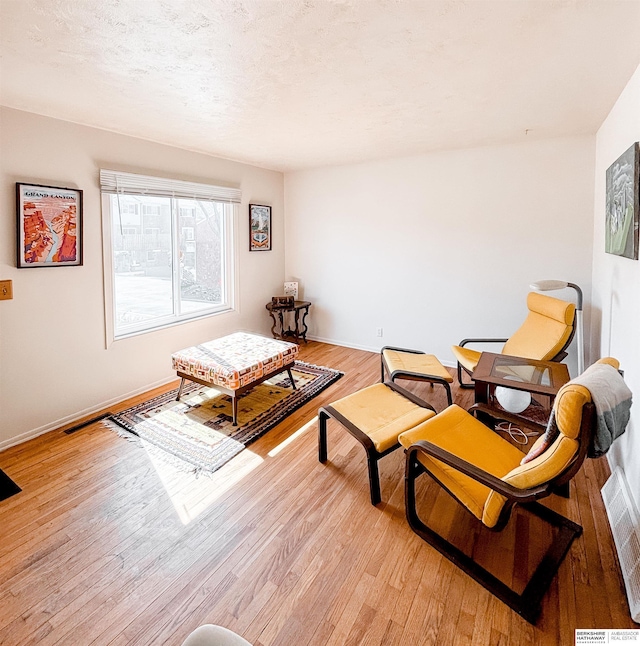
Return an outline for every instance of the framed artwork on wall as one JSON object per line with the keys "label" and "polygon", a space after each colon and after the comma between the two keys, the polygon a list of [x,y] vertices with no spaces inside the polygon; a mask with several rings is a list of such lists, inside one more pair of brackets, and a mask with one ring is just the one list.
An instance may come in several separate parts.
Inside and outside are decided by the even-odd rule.
{"label": "framed artwork on wall", "polygon": [[83,195],[82,190],[22,183],[16,183],[17,239],[17,268],[76,266],[83,265],[82,224],[82,203]]}
{"label": "framed artwork on wall", "polygon": [[293,296],[294,300],[298,300],[299,292],[299,285],[297,281],[289,281],[284,283],[284,295]]}
{"label": "framed artwork on wall", "polygon": [[249,204],[249,211],[250,237],[250,251],[269,251],[272,247],[271,220],[271,207],[263,205]]}
{"label": "framed artwork on wall", "polygon": [[639,197],[640,193],[640,149],[637,141],[615,161],[606,171],[606,209],[605,232],[605,252],[637,260],[638,258],[640,211]]}

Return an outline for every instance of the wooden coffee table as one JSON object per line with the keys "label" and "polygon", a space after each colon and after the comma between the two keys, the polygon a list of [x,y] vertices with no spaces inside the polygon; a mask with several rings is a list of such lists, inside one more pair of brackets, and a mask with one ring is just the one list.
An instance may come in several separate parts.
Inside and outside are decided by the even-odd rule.
{"label": "wooden coffee table", "polygon": [[296,386],[291,370],[299,349],[296,344],[247,333],[235,333],[230,335],[176,352],[172,356],[172,365],[181,381],[176,400],[180,400],[185,380],[189,380],[207,386],[213,387],[232,397],[233,425],[237,427],[238,397],[245,392],[280,372],[287,370],[294,390]]}

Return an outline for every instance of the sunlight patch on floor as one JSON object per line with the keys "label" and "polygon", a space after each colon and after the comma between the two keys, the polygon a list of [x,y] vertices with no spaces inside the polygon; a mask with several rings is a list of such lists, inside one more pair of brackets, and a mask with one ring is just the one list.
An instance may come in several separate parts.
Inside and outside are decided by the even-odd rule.
{"label": "sunlight patch on floor", "polygon": [[298,438],[312,427],[316,425],[318,420],[317,416],[311,420],[307,423],[301,427],[268,453],[268,457],[274,457],[295,440]]}
{"label": "sunlight patch on floor", "polygon": [[[187,525],[208,509],[222,496],[262,463],[265,459],[246,448],[214,473],[196,475],[167,460],[165,452],[141,438],[141,443],[156,471],[182,523]],[[274,457],[312,428],[316,428],[318,419],[316,416],[293,433],[268,453],[268,457]]]}
{"label": "sunlight patch on floor", "polygon": [[214,473],[196,475],[174,465],[161,457],[164,454],[151,444],[142,440],[142,444],[162,483],[182,523],[187,525],[215,503],[218,499],[250,473],[265,460],[246,448]]}

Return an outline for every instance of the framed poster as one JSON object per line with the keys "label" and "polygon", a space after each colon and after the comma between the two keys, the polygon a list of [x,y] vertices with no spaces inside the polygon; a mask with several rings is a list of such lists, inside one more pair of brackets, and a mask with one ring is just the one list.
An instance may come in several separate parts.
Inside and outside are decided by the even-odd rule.
{"label": "framed poster", "polygon": [[249,251],[270,251],[272,246],[271,235],[271,207],[263,205],[249,204],[250,244]]}
{"label": "framed poster", "polygon": [[23,183],[16,183],[17,237],[17,268],[74,266],[83,265],[82,246],[82,190]]}
{"label": "framed poster", "polygon": [[637,141],[615,161],[606,171],[606,205],[605,228],[605,252],[637,260],[638,256],[640,212],[640,149]]}

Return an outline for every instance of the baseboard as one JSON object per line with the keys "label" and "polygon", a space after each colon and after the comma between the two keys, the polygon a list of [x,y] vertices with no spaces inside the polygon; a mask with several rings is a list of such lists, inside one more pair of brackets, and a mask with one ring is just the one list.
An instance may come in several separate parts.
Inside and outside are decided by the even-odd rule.
{"label": "baseboard", "polygon": [[[384,344],[377,347],[359,345],[327,338],[316,336],[307,335],[307,339],[333,345],[335,345],[375,353],[379,353],[381,348]],[[456,368],[456,362],[450,360],[446,361],[439,358],[438,359],[445,367]],[[429,350],[425,348],[424,352],[429,352]]]}
{"label": "baseboard", "polygon": [[124,394],[81,411],[57,420],[4,441],[0,442],[0,451],[4,450],[65,426],[69,425],[93,414],[106,409],[125,400],[168,384],[177,379],[173,376]]}
{"label": "baseboard", "polygon": [[[73,424],[81,419],[104,410],[115,404],[175,381],[177,377],[172,377],[162,380],[100,403],[96,405],[21,434],[4,441],[0,442],[0,451],[4,450],[65,426]],[[308,339],[328,344],[379,354],[381,346],[375,347],[354,344],[327,338],[308,335]],[[444,366],[454,368],[456,363],[441,361]]]}
{"label": "baseboard", "polygon": [[317,336],[311,336],[307,335],[307,339],[311,340],[332,345],[350,348],[375,353],[379,353],[380,349],[373,347],[354,344],[344,342]]}

